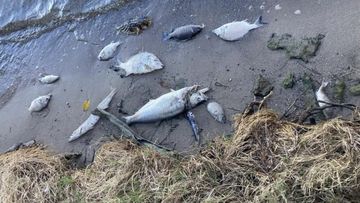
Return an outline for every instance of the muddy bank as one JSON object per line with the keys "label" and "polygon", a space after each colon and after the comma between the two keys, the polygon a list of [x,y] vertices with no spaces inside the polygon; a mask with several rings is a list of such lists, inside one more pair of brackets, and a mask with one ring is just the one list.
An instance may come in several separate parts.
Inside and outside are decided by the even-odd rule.
{"label": "muddy bank", "polygon": [[[313,76],[315,87],[319,86],[322,79],[327,78],[334,82],[337,77],[344,79],[348,85],[356,84],[360,69],[359,40],[356,35],[359,31],[357,13],[360,7],[356,0],[348,1],[345,5],[342,1],[290,2],[266,1],[230,1],[226,3],[219,1],[144,1],[130,2],[118,11],[110,11],[91,19],[63,25],[26,43],[13,43],[1,44],[1,70],[5,72],[0,78],[2,95],[11,84],[20,81],[17,89],[0,101],[4,103],[0,111],[0,151],[4,151],[14,143],[27,141],[33,139],[48,146],[58,152],[82,152],[88,145],[104,135],[118,134],[118,130],[105,120],[101,121],[94,130],[76,142],[68,143],[68,136],[89,116],[90,111],[84,112],[81,107],[84,100],[90,99],[92,109],[102,100],[113,86],[119,90],[111,105],[109,112],[121,117],[117,104],[123,101],[122,110],[129,114],[133,113],[150,99],[155,98],[175,88],[197,84],[213,89],[208,95],[225,108],[226,117],[230,118],[253,100],[253,84],[259,74],[264,75],[274,87],[273,94],[267,105],[282,114],[304,89],[298,81],[291,90],[282,88],[282,80],[290,71],[297,79],[305,73]],[[132,126],[136,132],[156,142],[185,152],[192,151],[195,141],[190,127],[183,114],[175,118],[152,124],[137,124]],[[282,52],[269,50],[266,46],[272,33],[288,33],[299,39],[305,36],[315,36],[320,33],[326,35],[316,55],[306,64],[298,60],[289,60]],[[165,65],[165,69],[145,75],[122,78],[108,67],[116,63],[118,57],[122,62],[139,51],[148,51],[157,55]],[[213,35],[211,30],[227,22],[244,19],[255,20],[260,14],[269,24],[250,33],[237,42],[225,42]],[[231,121],[224,124],[216,122],[206,110],[206,105],[201,105],[193,110],[198,120],[198,124],[202,130],[203,143],[219,134],[231,134]],[[205,24],[205,29],[190,42],[163,42],[161,38],[163,32],[188,23]],[[153,18],[153,26],[137,36],[116,35],[115,27],[130,18],[147,14]],[[54,95],[47,109],[41,113],[31,114],[26,110],[31,101],[38,96],[49,93]],[[110,42],[119,40],[123,41],[114,59],[107,62],[99,62],[96,57],[100,50]],[[39,84],[36,80],[40,73],[59,74],[61,78],[57,83],[50,85]],[[345,102],[359,104],[359,100],[345,90]],[[300,109],[304,107],[304,100],[295,105]],[[277,4],[281,4],[282,10],[274,10]],[[302,11],[300,15],[293,14],[298,9]],[[225,86],[217,86],[218,82]]]}

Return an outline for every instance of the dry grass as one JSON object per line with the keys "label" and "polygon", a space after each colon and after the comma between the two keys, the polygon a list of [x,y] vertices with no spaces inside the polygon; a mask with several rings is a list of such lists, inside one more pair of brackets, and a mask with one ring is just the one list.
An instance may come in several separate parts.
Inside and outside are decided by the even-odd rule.
{"label": "dry grass", "polygon": [[[139,147],[127,141],[115,141],[103,145],[97,153],[94,163],[86,169],[72,171],[64,172],[64,165],[55,157],[50,155],[44,150],[34,148],[28,149],[31,153],[23,150],[0,156],[0,163],[12,163],[0,166],[2,184],[0,188],[1,202],[22,201],[52,202],[63,200],[67,202],[77,202],[81,200],[85,202],[230,202],[234,201],[249,202],[350,202],[357,201],[359,191],[360,123],[356,121],[347,121],[336,119],[313,126],[304,126],[280,120],[277,115],[270,111],[264,110],[253,115],[244,118],[240,115],[234,118],[234,124],[235,134],[230,138],[219,138],[210,143],[198,154],[185,157],[178,157],[173,155],[161,154],[150,149]],[[30,170],[20,164],[24,162],[37,170]],[[26,153],[27,158],[13,159]],[[46,187],[50,188],[48,193],[43,192]]]}
{"label": "dry grass", "polygon": [[23,149],[10,153],[5,154],[0,156],[0,202],[4,203],[21,202],[54,202],[58,199],[60,194],[58,193],[59,189],[58,181],[64,174],[65,168],[59,157],[53,155],[40,147],[33,147],[31,148]]}

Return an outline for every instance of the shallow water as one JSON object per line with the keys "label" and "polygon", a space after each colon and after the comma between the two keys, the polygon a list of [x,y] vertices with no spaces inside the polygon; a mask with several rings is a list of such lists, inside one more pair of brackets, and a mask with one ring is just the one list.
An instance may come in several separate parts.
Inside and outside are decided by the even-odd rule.
{"label": "shallow water", "polygon": [[28,41],[30,39],[37,37],[43,33],[51,30],[61,25],[66,22],[77,20],[81,20],[107,12],[111,10],[120,8],[127,0],[79,0],[75,1],[63,0],[22,0],[18,1],[8,0],[4,0],[0,5],[0,42],[3,43]]}

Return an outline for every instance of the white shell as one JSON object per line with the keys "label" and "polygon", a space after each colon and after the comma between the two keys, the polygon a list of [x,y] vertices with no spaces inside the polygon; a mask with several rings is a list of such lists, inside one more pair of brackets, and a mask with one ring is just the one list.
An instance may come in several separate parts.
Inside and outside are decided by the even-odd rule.
{"label": "white shell", "polygon": [[[187,87],[174,91],[165,94],[155,99],[151,100],[138,110],[134,115],[125,117],[124,118],[127,124],[138,122],[150,122],[164,119],[172,117],[184,111],[186,104],[186,97],[189,92],[195,90],[199,86],[193,86],[191,87]],[[204,96],[199,100],[194,100],[190,107],[194,107],[201,102],[207,100],[207,97],[199,90],[193,94],[200,93]]]}
{"label": "white shell", "polygon": [[218,103],[214,102],[210,102],[207,106],[207,109],[208,111],[214,119],[218,121],[218,122],[225,123],[226,120],[224,111],[222,107]]}
{"label": "white shell", "polygon": [[241,21],[236,21],[229,23],[223,25],[216,29],[212,31],[214,33],[222,39],[228,41],[235,41],[240,39],[245,35],[251,30],[259,27],[259,25],[249,23],[245,20]]}
{"label": "white shell", "polygon": [[42,83],[45,84],[49,84],[53,83],[59,79],[61,77],[54,75],[47,75],[42,77],[38,80]]}
{"label": "white shell", "polygon": [[47,106],[50,100],[51,96],[51,94],[47,95],[41,96],[37,98],[32,101],[30,107],[27,109],[31,112],[41,111],[43,109]]}
{"label": "white shell", "polygon": [[112,42],[103,48],[100,52],[98,56],[98,59],[101,61],[109,60],[109,59],[113,58],[117,48],[121,43],[120,41],[116,42]]}
{"label": "white shell", "polygon": [[328,104],[321,102],[318,101],[324,101],[329,103],[330,101],[330,100],[327,96],[324,91],[324,89],[328,84],[328,82],[324,82],[324,80],[316,93],[316,98],[320,107],[323,107],[328,105]]}
{"label": "white shell", "polygon": [[146,52],[141,52],[129,58],[127,62],[123,63],[119,62],[119,65],[117,66],[125,71],[125,76],[127,76],[131,74],[142,74],[151,72],[157,70],[162,69],[164,66],[160,60],[154,54]]}

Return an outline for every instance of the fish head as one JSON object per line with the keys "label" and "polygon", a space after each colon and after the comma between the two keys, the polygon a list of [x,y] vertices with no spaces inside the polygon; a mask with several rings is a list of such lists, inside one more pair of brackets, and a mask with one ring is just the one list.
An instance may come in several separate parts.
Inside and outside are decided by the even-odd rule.
{"label": "fish head", "polygon": [[52,95],[53,94],[49,94],[47,95],[46,96],[46,100],[49,101],[51,99]]}
{"label": "fish head", "polygon": [[208,98],[203,92],[199,91],[196,92],[190,95],[190,100],[189,98],[190,104],[192,108],[196,106],[200,103],[207,100]]}

